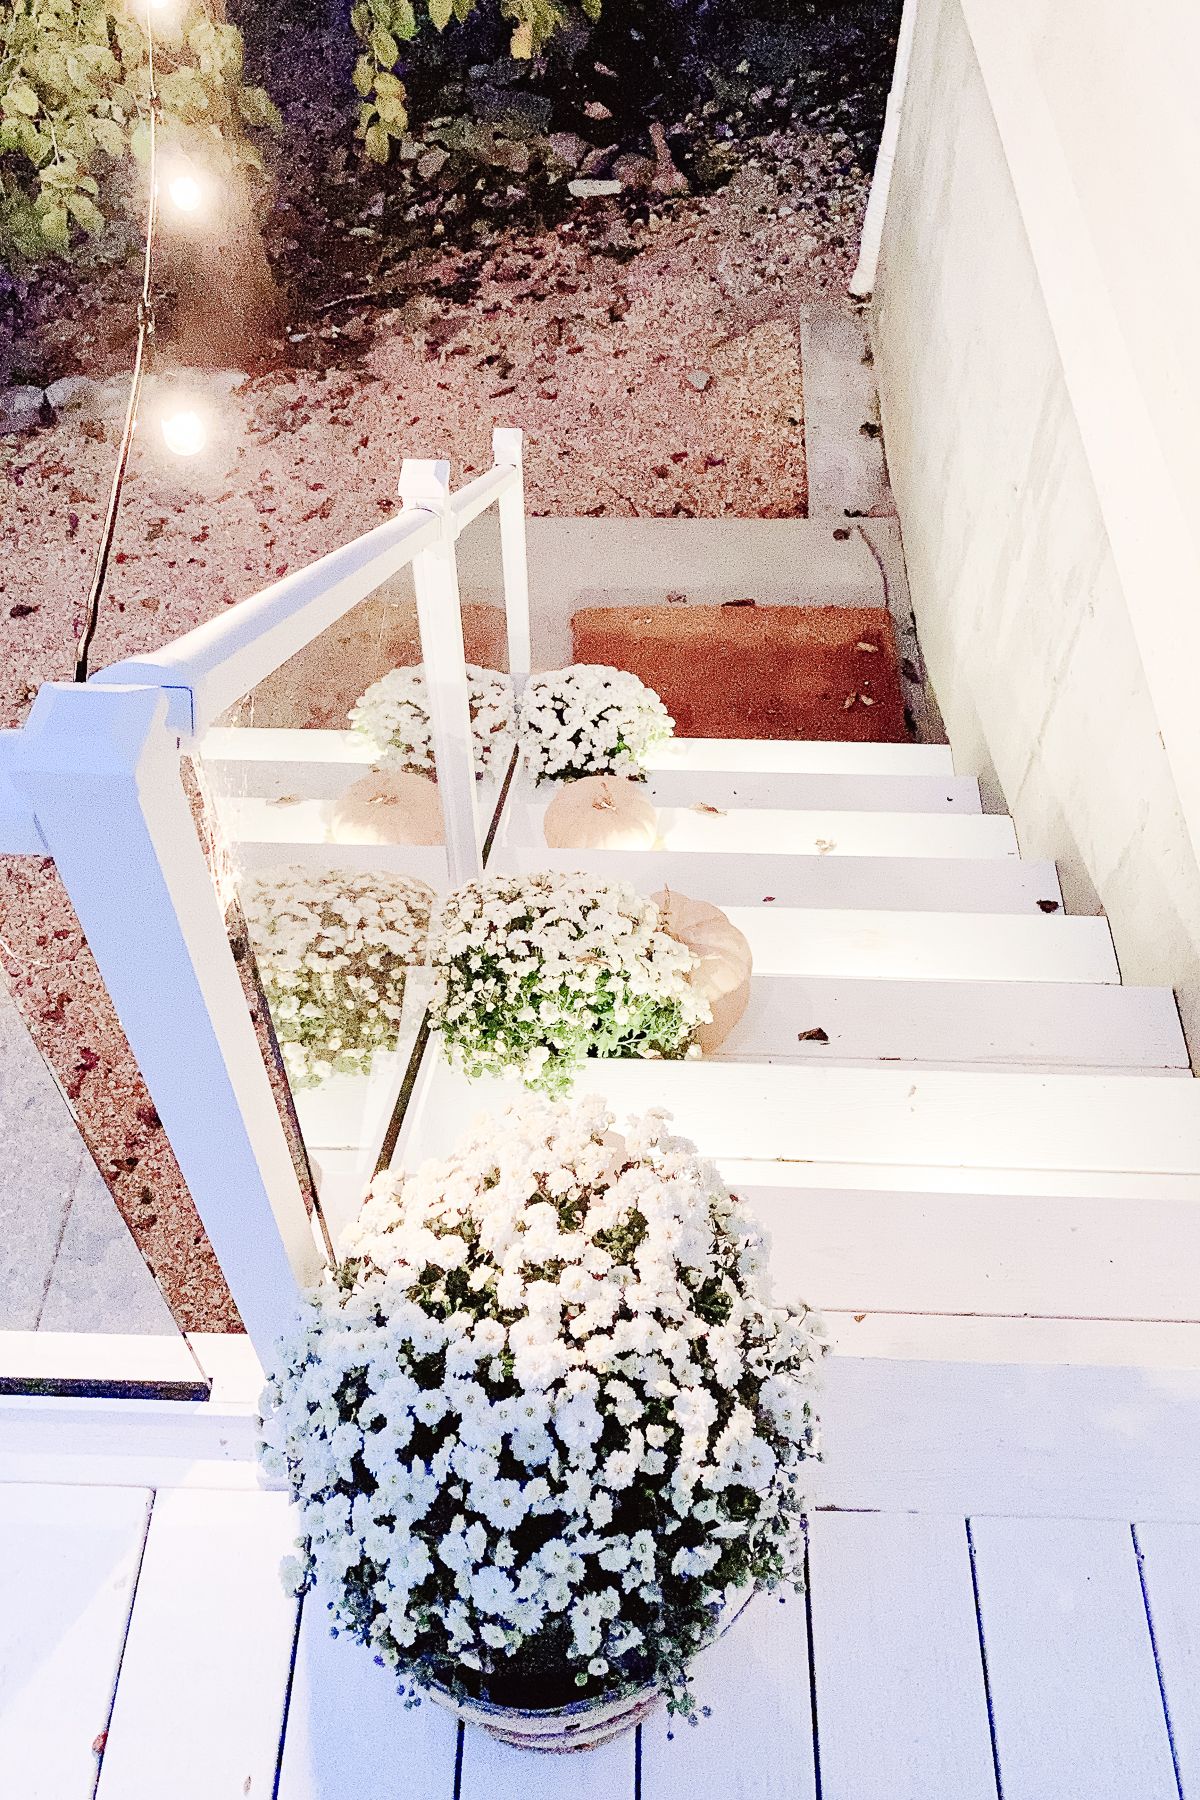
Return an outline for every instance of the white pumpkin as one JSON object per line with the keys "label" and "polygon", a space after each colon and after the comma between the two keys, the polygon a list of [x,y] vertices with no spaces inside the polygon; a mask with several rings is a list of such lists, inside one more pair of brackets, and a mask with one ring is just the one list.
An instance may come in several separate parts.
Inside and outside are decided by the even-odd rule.
{"label": "white pumpkin", "polygon": [[443,814],[436,784],[425,776],[409,772],[375,770],[351,784],[338,799],[331,814],[330,837],[333,842],[347,844],[438,845],[444,842]]}
{"label": "white pumpkin", "polygon": [[660,927],[693,951],[700,961],[690,980],[709,1002],[713,1020],[697,1029],[697,1040],[705,1054],[715,1051],[741,1019],[749,1002],[752,956],[747,938],[717,906],[693,899],[668,889],[651,896],[660,910]]}
{"label": "white pumpkin", "polygon": [[584,777],[564,784],[549,802],[544,817],[544,835],[548,847],[570,849],[642,850],[651,848],[658,838],[658,819],[656,809],[634,781],[619,777],[601,775]]}

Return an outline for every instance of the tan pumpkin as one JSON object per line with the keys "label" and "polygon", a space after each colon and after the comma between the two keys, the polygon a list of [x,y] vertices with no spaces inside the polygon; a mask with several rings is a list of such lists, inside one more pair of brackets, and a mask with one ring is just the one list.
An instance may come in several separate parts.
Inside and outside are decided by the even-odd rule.
{"label": "tan pumpkin", "polygon": [[718,907],[666,889],[652,896],[660,912],[660,927],[694,952],[700,961],[690,980],[708,1001],[713,1015],[710,1023],[700,1026],[696,1037],[704,1053],[714,1052],[742,1018],[748,1004],[753,957],[746,937]]}
{"label": "tan pumpkin", "polygon": [[331,817],[330,834],[332,842],[348,844],[439,845],[444,841],[443,813],[436,784],[427,777],[411,772],[375,770],[356,781],[337,800]]}
{"label": "tan pumpkin", "polygon": [[550,800],[544,816],[544,839],[551,848],[578,849],[642,850],[651,848],[658,838],[658,819],[655,807],[633,781],[625,778],[601,775],[583,777],[563,785]]}

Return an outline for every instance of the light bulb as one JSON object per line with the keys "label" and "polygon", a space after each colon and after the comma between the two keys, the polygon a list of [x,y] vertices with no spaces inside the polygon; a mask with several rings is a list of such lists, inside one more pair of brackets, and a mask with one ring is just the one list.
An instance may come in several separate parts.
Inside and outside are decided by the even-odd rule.
{"label": "light bulb", "polygon": [[167,190],[170,201],[176,210],[185,214],[193,214],[199,210],[203,202],[203,189],[199,180],[191,173],[180,173],[169,179]]}
{"label": "light bulb", "polygon": [[208,435],[206,423],[197,411],[185,408],[164,415],[161,421],[161,431],[165,445],[172,454],[182,457],[189,457],[200,453],[206,446]]}

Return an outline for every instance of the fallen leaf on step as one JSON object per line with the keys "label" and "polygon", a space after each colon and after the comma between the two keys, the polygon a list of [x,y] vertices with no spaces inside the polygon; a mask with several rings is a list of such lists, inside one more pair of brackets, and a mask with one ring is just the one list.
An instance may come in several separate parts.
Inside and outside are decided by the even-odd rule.
{"label": "fallen leaf on step", "polygon": [[1053,900],[1043,899],[1039,899],[1037,903],[1039,910],[1045,913],[1049,914],[1060,910],[1060,902]]}
{"label": "fallen leaf on step", "polygon": [[277,797],[269,803],[278,806],[288,806],[300,803],[300,796],[292,794],[285,794]]}
{"label": "fallen leaf on step", "polygon": [[94,1755],[102,1756],[105,1750],[107,1739],[107,1732],[106,1730],[99,1733],[93,1741],[91,1748]]}
{"label": "fallen leaf on step", "polygon": [[710,804],[700,801],[692,804],[691,810],[710,815],[719,816],[725,816],[725,810]]}
{"label": "fallen leaf on step", "polygon": [[837,847],[835,841],[819,838],[815,840],[817,852],[822,855],[832,851]]}
{"label": "fallen leaf on step", "polygon": [[855,706],[858,696],[854,694],[847,695],[843,702],[843,710],[850,710]]}
{"label": "fallen leaf on step", "polygon": [[825,1044],[829,1043],[829,1036],[826,1030],[820,1027],[813,1027],[798,1033],[798,1041],[802,1042],[809,1041]]}
{"label": "fallen leaf on step", "polygon": [[773,903],[776,897],[773,895],[763,896],[762,904]]}
{"label": "fallen leaf on step", "polygon": [[855,1323],[862,1323],[867,1315],[864,1313],[858,1313],[852,1316]]}

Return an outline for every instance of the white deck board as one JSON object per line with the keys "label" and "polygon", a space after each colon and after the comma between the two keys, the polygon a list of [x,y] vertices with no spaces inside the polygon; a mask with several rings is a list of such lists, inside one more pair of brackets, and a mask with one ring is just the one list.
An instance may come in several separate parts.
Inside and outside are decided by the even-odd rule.
{"label": "white deck board", "polygon": [[651,747],[641,760],[648,771],[683,769],[740,772],[791,772],[902,775],[916,773],[941,777],[954,772],[953,754],[948,744],[901,744],[803,740],[696,738],[675,737]]}
{"label": "white deck board", "polygon": [[298,1604],[282,1590],[278,1563],[294,1542],[295,1528],[288,1500],[282,1493],[175,1490],[156,1498],[98,1791],[98,1800],[212,1800],[218,1796],[269,1795],[274,1783]]}
{"label": "white deck board", "polygon": [[735,772],[681,769],[650,772],[645,785],[648,797],[657,808],[688,808],[698,804],[728,808],[762,807],[794,810],[897,811],[908,813],[980,813],[981,803],[977,779],[965,776],[887,773],[883,775],[835,772]]}
{"label": "white deck board", "polygon": [[1039,913],[1039,901],[1061,904],[1061,891],[1054,864],[1003,857],[928,859],[905,855],[849,858],[817,854],[786,856],[765,851],[749,858],[742,854],[711,852],[700,865],[691,852],[550,850],[543,844],[500,844],[495,845],[488,865],[492,871],[587,870],[604,879],[631,881],[644,894],[670,887],[682,892],[702,880],[704,898],[721,907],[767,905],[935,912]]}
{"label": "white deck board", "polygon": [[809,1559],[817,1729],[823,1793],[845,1800],[942,1800],[996,1800],[995,1775],[966,1531],[962,1519],[900,1514],[817,1514],[809,1519]]}
{"label": "white deck board", "polygon": [[330,1637],[329,1615],[317,1596],[308,1596],[304,1605],[289,1702],[277,1800],[386,1800],[403,1793],[403,1800],[453,1800],[458,1723],[447,1711],[428,1702],[406,1710],[394,1673],[377,1665],[368,1649],[344,1636]]}
{"label": "white deck board", "polygon": [[1179,1800],[1131,1531],[1126,1525],[1076,1521],[984,1518],[971,1521],[980,1609],[1003,1800]]}
{"label": "white deck board", "polygon": [[1174,1756],[1185,1800],[1200,1796],[1200,1524],[1137,1524],[1134,1535],[1141,1564],[1143,1588],[1152,1629],[1161,1686],[1171,1731]]}
{"label": "white deck board", "polygon": [[796,975],[872,979],[979,981],[991,980],[1119,983],[1120,975],[1107,920],[1093,917],[913,913],[863,910],[794,909],[772,905],[727,909],[731,922],[747,937],[759,977]]}
{"label": "white deck board", "polygon": [[726,1800],[815,1800],[816,1790],[806,1616],[803,1597],[789,1593],[785,1605],[775,1596],[759,1595],[695,1665],[694,1693],[697,1707],[712,1710],[693,1727],[660,1711],[642,1726],[641,1791],[644,1800],[697,1800],[706,1794]]}
{"label": "white deck board", "polygon": [[591,1750],[562,1755],[517,1750],[494,1739],[477,1727],[468,1727],[464,1737],[459,1800],[634,1800],[636,1785],[636,1737],[633,1730]]}
{"label": "white deck board", "polygon": [[150,1492],[139,1488],[71,1487],[40,1485],[0,1486],[0,1790],[15,1800],[91,1800],[99,1762],[95,1747],[107,1728],[150,1506]]}
{"label": "white deck board", "polygon": [[[715,1054],[719,1060],[771,1057],[823,1063],[875,1058],[907,1062],[1017,1064],[1027,1066],[1188,1070],[1188,1053],[1173,996],[1169,990],[1076,982],[841,978],[812,975],[771,976],[754,974],[746,1013]],[[829,1042],[816,1042],[801,1035],[812,1030],[824,1030]]]}

